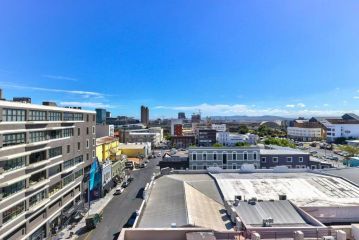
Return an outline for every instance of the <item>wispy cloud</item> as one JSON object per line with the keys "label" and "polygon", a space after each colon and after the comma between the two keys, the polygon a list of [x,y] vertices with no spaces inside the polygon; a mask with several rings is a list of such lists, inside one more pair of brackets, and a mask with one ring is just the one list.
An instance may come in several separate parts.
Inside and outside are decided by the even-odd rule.
{"label": "wispy cloud", "polygon": [[106,104],[98,102],[59,102],[60,106],[80,107],[87,108],[113,108],[113,106]]}
{"label": "wispy cloud", "polygon": [[359,96],[355,96],[352,98],[356,99],[359,99]]}
{"label": "wispy cloud", "polygon": [[[302,116],[306,117],[317,116],[324,116],[341,115],[345,112],[337,110],[324,110],[301,108],[266,108],[254,107],[246,105],[238,104],[231,105],[223,104],[211,104],[203,103],[203,104],[191,106],[156,106],[155,109],[163,109],[177,111],[195,112],[199,110],[206,116],[210,116],[219,115],[223,116],[240,115],[256,116],[265,115],[273,115],[291,117],[295,117]],[[351,112],[359,113],[359,110],[351,110]]]}
{"label": "wispy cloud", "polygon": [[64,76],[58,75],[51,75],[46,74],[42,75],[42,77],[50,79],[61,80],[76,81],[78,81],[78,79],[71,77]]}
{"label": "wispy cloud", "polygon": [[302,103],[297,103],[299,104],[287,104],[286,107],[289,108],[293,108],[297,107],[300,108],[304,108],[306,105]]}
{"label": "wispy cloud", "polygon": [[84,98],[94,97],[97,98],[102,98],[107,95],[97,92],[90,91],[74,90],[66,90],[62,89],[46,88],[38,87],[19,85],[3,83],[0,83],[3,87],[7,87],[21,89],[39,91],[52,92],[70,94],[79,95],[83,97]]}

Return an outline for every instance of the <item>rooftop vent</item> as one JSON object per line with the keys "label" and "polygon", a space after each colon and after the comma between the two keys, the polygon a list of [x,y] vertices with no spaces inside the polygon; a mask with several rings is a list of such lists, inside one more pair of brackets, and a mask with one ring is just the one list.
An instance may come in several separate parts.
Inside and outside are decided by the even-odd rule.
{"label": "rooftop vent", "polygon": [[284,195],[279,195],[279,200],[287,200],[287,195],[283,194]]}
{"label": "rooftop vent", "polygon": [[31,103],[31,98],[29,97],[13,97],[13,102],[29,103]]}
{"label": "rooftop vent", "polygon": [[273,218],[269,217],[270,218],[263,219],[262,224],[263,227],[271,227],[274,222]]}
{"label": "rooftop vent", "polygon": [[55,102],[45,101],[42,103],[42,105],[47,106],[57,106],[57,104]]}

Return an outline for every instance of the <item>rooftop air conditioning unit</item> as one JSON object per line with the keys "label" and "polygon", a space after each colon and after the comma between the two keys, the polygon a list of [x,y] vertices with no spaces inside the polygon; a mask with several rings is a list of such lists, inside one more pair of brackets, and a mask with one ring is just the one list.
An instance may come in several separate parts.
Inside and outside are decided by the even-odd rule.
{"label": "rooftop air conditioning unit", "polygon": [[279,200],[287,200],[287,195],[283,194],[281,195],[279,195]]}

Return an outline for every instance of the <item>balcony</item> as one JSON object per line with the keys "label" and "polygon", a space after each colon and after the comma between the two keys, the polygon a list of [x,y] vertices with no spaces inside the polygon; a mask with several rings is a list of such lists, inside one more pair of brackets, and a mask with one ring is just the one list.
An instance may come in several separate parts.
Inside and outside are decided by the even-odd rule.
{"label": "balcony", "polygon": [[46,164],[50,162],[50,160],[46,160],[46,151],[43,151],[39,152],[31,153],[29,157],[29,165],[26,167],[29,169],[35,168]]}
{"label": "balcony", "polygon": [[46,179],[46,170],[43,171],[35,174],[33,174],[29,179],[29,188],[26,190],[31,191],[35,190],[41,186],[45,185],[45,184],[49,183],[50,180],[48,179]]}

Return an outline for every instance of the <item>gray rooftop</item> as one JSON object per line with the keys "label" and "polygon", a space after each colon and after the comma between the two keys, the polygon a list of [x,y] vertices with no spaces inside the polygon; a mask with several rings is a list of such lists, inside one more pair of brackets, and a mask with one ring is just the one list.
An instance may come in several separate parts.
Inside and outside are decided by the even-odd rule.
{"label": "gray rooftop", "polygon": [[261,227],[263,223],[263,219],[270,218],[274,219],[272,226],[275,227],[284,227],[293,226],[297,227],[304,226],[312,226],[306,222],[289,201],[284,200],[282,201],[270,201],[258,202],[254,205],[252,205],[247,202],[242,201],[235,208],[239,216],[242,220],[245,225],[249,225],[253,227]]}
{"label": "gray rooftop", "polygon": [[335,176],[341,177],[346,179],[355,184],[359,186],[359,167],[353,167],[349,168],[341,168],[335,169],[337,168],[321,170],[321,172],[329,174]]}

